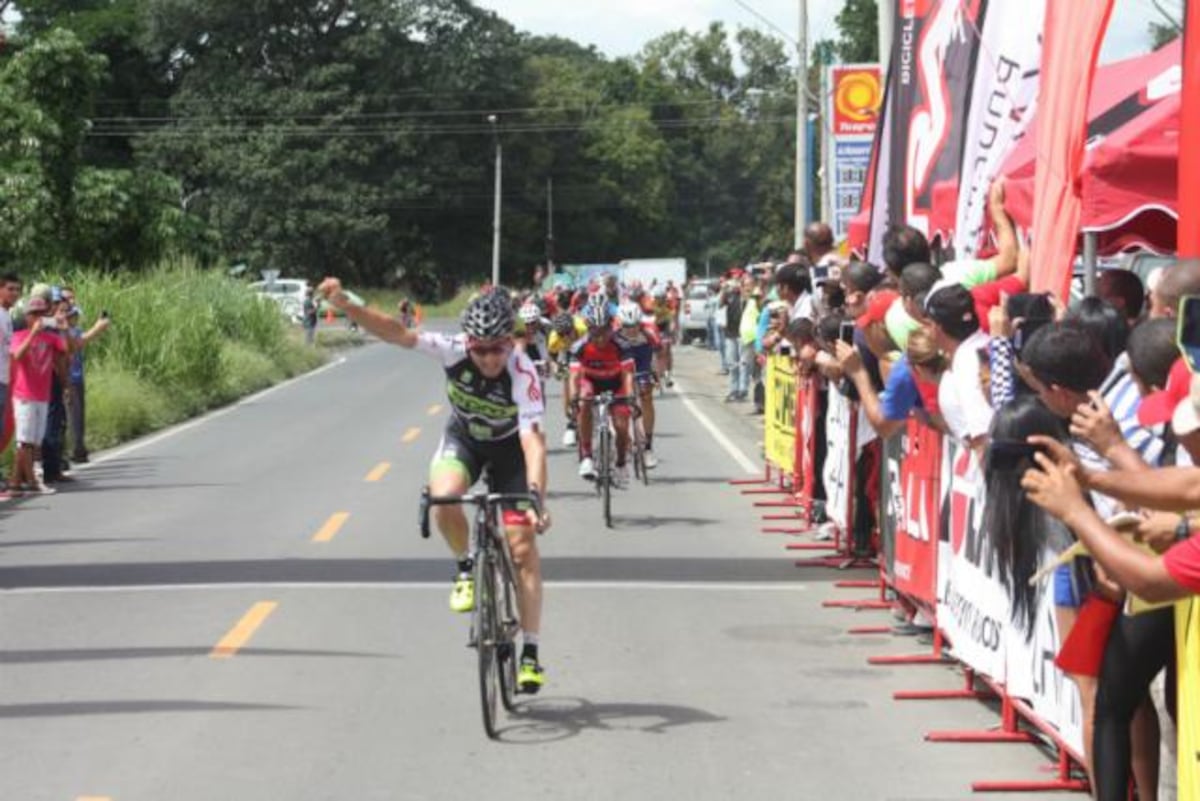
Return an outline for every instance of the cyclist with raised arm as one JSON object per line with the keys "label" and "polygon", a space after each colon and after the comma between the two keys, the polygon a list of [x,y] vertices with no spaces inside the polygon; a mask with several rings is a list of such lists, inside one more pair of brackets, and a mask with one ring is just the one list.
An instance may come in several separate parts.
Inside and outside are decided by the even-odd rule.
{"label": "cyclist with raised arm", "polygon": [[655,420],[654,393],[654,357],[661,343],[654,323],[646,321],[639,306],[630,300],[621,304],[618,311],[619,328],[615,336],[619,346],[634,363],[634,377],[640,400],[642,420],[646,438],[645,449],[645,465],[647,469],[654,469],[658,463],[653,451],[653,439]]}
{"label": "cyclist with raised arm", "polygon": [[[318,290],[355,323],[386,342],[417,351],[440,362],[446,374],[448,400],[453,410],[430,469],[429,490],[435,496],[463,496],[487,470],[489,491],[500,493],[537,493],[544,512],[540,520],[533,511],[506,507],[503,522],[514,564],[523,644],[517,683],[523,692],[534,693],[546,682],[537,654],[542,608],[542,579],[535,531],[549,528],[549,515],[544,511],[547,481],[546,450],[543,435],[544,398],[531,360],[513,346],[514,316],[509,295],[497,288],[470,301],[461,318],[463,333],[456,336],[410,330],[394,317],[351,303],[337,278],[326,278]],[[461,614],[475,609],[475,595],[467,518],[459,505],[435,507],[436,524],[457,559],[457,572],[450,598],[450,609]]]}
{"label": "cyclist with raised arm", "polygon": [[[578,405],[578,424],[580,457],[579,476],[592,481],[596,475],[592,454],[593,416],[592,399],[598,394],[611,391],[619,401],[633,398],[633,362],[615,341],[611,314],[606,303],[601,302],[585,307],[584,318],[589,332],[572,349],[569,381],[571,395]],[[612,417],[616,431],[617,456],[616,461],[616,479],[620,483],[627,479],[628,469],[626,462],[630,439],[630,412],[627,405],[619,403],[612,406]]]}

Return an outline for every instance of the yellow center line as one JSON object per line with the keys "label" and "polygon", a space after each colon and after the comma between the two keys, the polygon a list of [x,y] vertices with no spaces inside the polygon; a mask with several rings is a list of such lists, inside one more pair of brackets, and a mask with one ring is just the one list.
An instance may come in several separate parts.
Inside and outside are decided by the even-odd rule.
{"label": "yellow center line", "polygon": [[421,433],[421,429],[416,427],[408,429],[404,434],[401,441],[406,444],[410,443],[417,439]]}
{"label": "yellow center line", "polygon": [[312,538],[311,542],[318,543],[325,543],[331,541],[336,535],[351,515],[347,512],[338,512],[330,516],[330,517]]}
{"label": "yellow center line", "polygon": [[433,416],[440,414],[443,408],[440,404],[436,404],[429,407],[428,411],[428,415]]}
{"label": "yellow center line", "polygon": [[366,475],[365,480],[367,482],[379,482],[390,469],[391,465],[389,462],[382,462],[377,465]]}
{"label": "yellow center line", "polygon": [[272,601],[264,601],[254,604],[249,610],[217,644],[210,653],[210,658],[217,659],[225,659],[233,657],[250,639],[258,628],[262,625],[270,614],[274,611],[278,604]]}

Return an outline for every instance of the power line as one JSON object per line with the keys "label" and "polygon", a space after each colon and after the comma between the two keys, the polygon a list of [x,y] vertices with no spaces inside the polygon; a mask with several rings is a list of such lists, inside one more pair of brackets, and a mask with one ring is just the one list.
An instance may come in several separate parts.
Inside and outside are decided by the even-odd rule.
{"label": "power line", "polygon": [[349,120],[396,120],[447,117],[484,117],[489,113],[503,116],[633,109],[647,110],[720,105],[727,101],[713,98],[702,100],[683,100],[666,103],[624,103],[585,105],[539,106],[513,108],[443,109],[396,112],[372,112],[341,114],[335,111],[322,114],[290,114],[284,113],[262,114],[196,114],[164,116],[135,115],[119,116],[99,116],[91,118],[95,123],[138,121],[163,123],[194,120],[239,121],[266,121],[278,119],[323,121],[332,117]]}
{"label": "power line", "polygon": [[[89,131],[87,136],[95,138],[127,137],[142,134],[149,134],[167,138],[266,136],[328,138],[347,137],[442,135],[447,136],[491,136],[490,128],[482,125],[433,125],[406,127],[368,126],[344,126],[340,127],[285,125],[255,127],[239,126],[172,126],[152,127],[135,125],[123,126],[109,124]],[[630,121],[612,120],[604,121],[602,125],[626,128],[651,127],[660,130],[685,130],[697,128],[714,128],[744,125],[753,127],[791,122],[792,117],[724,118],[717,117],[691,120],[638,120]],[[506,134],[519,133],[574,133],[589,129],[590,125],[574,123],[518,123],[505,126],[501,131]]]}

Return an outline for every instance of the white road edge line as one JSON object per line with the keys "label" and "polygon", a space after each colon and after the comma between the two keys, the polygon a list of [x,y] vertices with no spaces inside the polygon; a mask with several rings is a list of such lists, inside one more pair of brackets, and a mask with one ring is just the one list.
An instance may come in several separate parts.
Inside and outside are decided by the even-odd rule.
{"label": "white road edge line", "polygon": [[[227,583],[166,584],[122,586],[82,586],[14,588],[0,590],[0,596],[102,593],[141,593],[228,590],[244,591],[249,590],[372,590],[407,591],[445,590],[446,582],[233,582]],[[652,590],[737,592],[796,592],[808,590],[807,585],[795,582],[706,582],[620,581],[568,581],[545,581],[546,588],[571,590],[582,589],[617,590],[643,589]]]}
{"label": "white road edge line", "polygon": [[762,468],[758,466],[739,449],[698,407],[684,392],[680,382],[675,378],[674,392],[680,397],[685,406],[700,423],[739,465],[747,474],[758,475],[762,474]]}
{"label": "white road edge line", "polygon": [[245,397],[228,406],[218,409],[129,444],[104,453],[88,463],[73,465],[72,470],[76,473],[85,471],[91,467],[122,457],[165,440],[226,415],[248,404],[252,403],[276,392],[344,364],[348,359],[342,356],[312,371],[299,375],[254,394]]}

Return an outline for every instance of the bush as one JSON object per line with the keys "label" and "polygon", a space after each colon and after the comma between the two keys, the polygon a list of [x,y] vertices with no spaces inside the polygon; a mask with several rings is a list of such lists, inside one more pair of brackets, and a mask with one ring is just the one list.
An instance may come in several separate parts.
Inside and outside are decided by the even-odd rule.
{"label": "bush", "polygon": [[202,270],[187,260],[177,260],[142,274],[108,274],[84,270],[58,281],[73,287],[87,317],[81,324],[87,328],[104,310],[110,312],[112,327],[86,350],[88,386],[88,445],[97,448],[107,447],[227,403],[315,367],[324,361],[324,351],[305,346],[271,301],[256,296],[245,285],[217,271]]}
{"label": "bush", "polygon": [[87,390],[88,445],[93,448],[106,448],[166,426],[183,418],[182,412],[173,410],[166,394],[148,382],[114,364],[110,363],[89,368]]}

